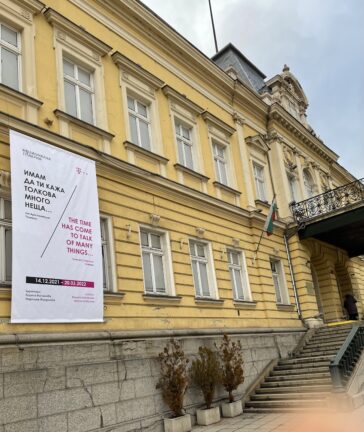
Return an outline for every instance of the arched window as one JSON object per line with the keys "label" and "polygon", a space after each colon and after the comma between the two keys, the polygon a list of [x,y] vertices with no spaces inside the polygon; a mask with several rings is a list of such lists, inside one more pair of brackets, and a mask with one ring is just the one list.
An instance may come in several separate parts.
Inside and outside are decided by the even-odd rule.
{"label": "arched window", "polygon": [[303,172],[303,176],[305,189],[306,190],[307,198],[311,198],[312,197],[316,194],[316,190],[314,182],[312,177],[310,173],[306,168]]}

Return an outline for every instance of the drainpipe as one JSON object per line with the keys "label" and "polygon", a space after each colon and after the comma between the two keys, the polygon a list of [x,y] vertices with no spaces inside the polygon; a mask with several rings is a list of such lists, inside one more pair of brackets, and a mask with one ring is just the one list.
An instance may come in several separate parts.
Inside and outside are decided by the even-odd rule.
{"label": "drainpipe", "polygon": [[292,263],[290,250],[289,245],[289,238],[286,231],[285,231],[283,236],[287,255],[288,259],[288,263],[291,277],[294,293],[295,301],[299,318],[302,322],[304,322],[302,316],[301,307],[298,295],[297,287],[294,273]]}

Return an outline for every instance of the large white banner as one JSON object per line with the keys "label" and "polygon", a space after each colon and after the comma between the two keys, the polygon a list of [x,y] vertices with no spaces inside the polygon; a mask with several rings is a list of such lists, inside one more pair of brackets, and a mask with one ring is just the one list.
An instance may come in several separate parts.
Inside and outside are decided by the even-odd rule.
{"label": "large white banner", "polygon": [[98,322],[103,320],[103,291],[102,258],[99,214],[95,162],[14,131],[10,131],[13,237],[13,257],[11,317],[11,323],[82,322]]}

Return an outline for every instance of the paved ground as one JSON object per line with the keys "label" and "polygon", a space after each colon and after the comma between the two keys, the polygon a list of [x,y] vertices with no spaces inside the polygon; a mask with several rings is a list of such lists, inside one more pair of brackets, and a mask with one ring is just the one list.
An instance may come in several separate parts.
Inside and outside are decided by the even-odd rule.
{"label": "paved ground", "polygon": [[215,425],[194,427],[192,432],[290,432],[364,432],[364,406],[350,413],[311,414],[244,414],[238,417],[230,419],[223,419]]}

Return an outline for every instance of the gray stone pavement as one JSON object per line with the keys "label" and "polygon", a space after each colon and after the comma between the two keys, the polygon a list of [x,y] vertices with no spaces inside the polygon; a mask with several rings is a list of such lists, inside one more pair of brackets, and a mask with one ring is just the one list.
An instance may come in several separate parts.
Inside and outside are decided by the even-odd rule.
{"label": "gray stone pavement", "polygon": [[364,432],[364,406],[354,411],[343,413],[333,413],[277,414],[253,414],[247,413],[235,418],[224,418],[218,423],[208,426],[195,426],[192,432],[291,432]]}

